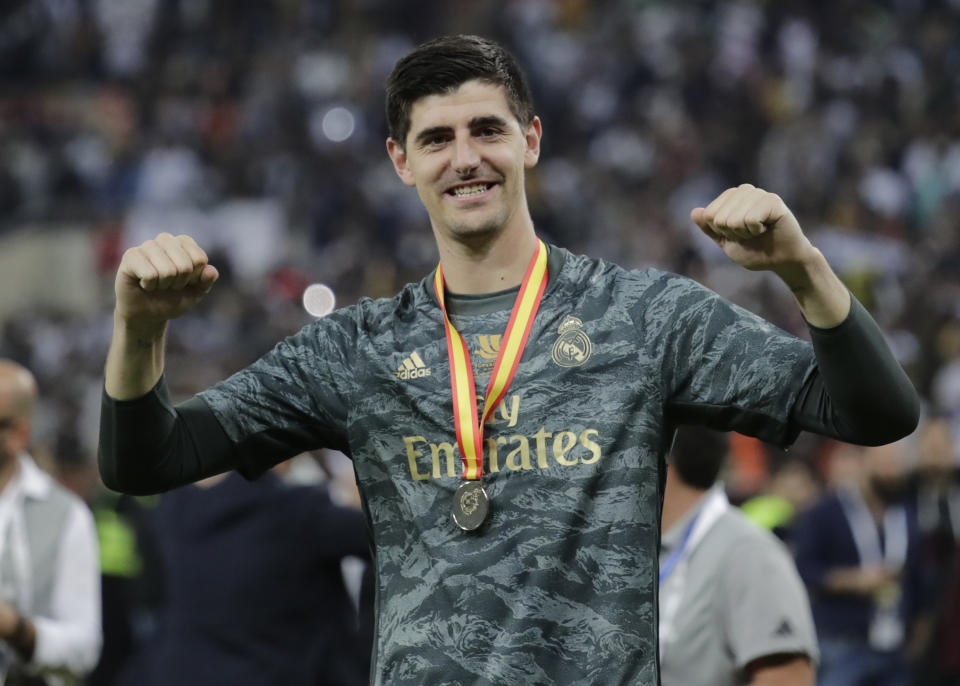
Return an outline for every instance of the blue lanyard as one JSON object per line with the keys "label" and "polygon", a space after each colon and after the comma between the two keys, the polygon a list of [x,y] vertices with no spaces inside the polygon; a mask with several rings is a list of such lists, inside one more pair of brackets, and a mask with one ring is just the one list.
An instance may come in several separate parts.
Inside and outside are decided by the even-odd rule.
{"label": "blue lanyard", "polygon": [[666,579],[676,566],[683,554],[686,546],[689,540],[695,525],[702,511],[702,509],[692,520],[688,526],[681,541],[679,546],[672,552],[661,567],[659,573],[659,583],[663,584]]}

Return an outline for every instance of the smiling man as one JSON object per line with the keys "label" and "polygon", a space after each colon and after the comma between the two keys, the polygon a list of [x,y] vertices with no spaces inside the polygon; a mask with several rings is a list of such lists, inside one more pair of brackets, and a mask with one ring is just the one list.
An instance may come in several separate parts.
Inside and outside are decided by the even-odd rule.
{"label": "smiling man", "polygon": [[426,43],[398,62],[387,83],[388,153],[402,182],[415,188],[428,211],[441,262],[434,272],[391,299],[361,300],[303,328],[249,367],[176,407],[171,404],[163,379],[166,323],[194,306],[213,285],[218,273],[191,237],[165,234],[127,251],[117,273],[114,335],[107,362],[100,449],[101,472],[107,486],[134,493],[156,492],[233,468],[252,478],[289,455],[326,445],[352,456],[371,533],[377,577],[377,629],[372,680],[374,684],[657,684],[657,549],[665,451],[677,423],[704,424],[788,445],[803,428],[860,443],[887,443],[913,430],[919,413],[916,395],[869,316],[844,288],[778,196],[748,185],[731,188],[690,218],[744,268],[773,270],[789,286],[810,326],[813,345],[788,335],[686,278],[650,269],[633,271],[543,244],[535,233],[524,190],[524,172],[538,162],[542,129],[522,74],[507,51],[482,37],[452,36]]}

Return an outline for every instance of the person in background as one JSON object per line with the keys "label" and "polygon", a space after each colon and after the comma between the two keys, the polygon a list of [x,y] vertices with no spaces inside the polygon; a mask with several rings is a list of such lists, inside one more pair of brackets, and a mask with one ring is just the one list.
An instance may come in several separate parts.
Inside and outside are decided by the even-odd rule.
{"label": "person in background", "polygon": [[802,459],[786,458],[779,461],[773,469],[769,480],[760,493],[749,499],[741,505],[741,511],[752,521],[758,525],[769,530],[789,545],[791,541],[792,529],[797,515],[815,502],[819,494],[819,485],[808,462]]}
{"label": "person in background", "polygon": [[728,435],[700,427],[684,426],[677,431],[667,472],[663,509],[660,560],[660,631],[661,677],[663,686],[689,686],[693,684],[807,686],[813,685],[818,651],[808,598],[788,550],[772,534],[749,521],[740,511],[730,505],[717,477],[728,451]]}
{"label": "person in background", "polygon": [[357,611],[344,585],[340,561],[349,555],[369,559],[369,539],[362,511],[333,504],[325,487],[287,484],[280,478],[285,462],[252,482],[234,472],[218,475],[165,494],[153,513],[150,530],[160,558],[163,593],[157,636],[149,642],[121,683],[131,686],[207,686],[211,684],[243,684],[247,686],[361,686],[368,683],[370,644],[361,644]]}
{"label": "person in background", "polygon": [[884,446],[869,448],[850,448],[846,460],[846,468],[837,474],[840,483],[798,519],[793,533],[797,566],[810,594],[822,655],[818,686],[905,686],[910,683],[908,656],[917,653],[912,638],[920,640],[925,632],[921,630],[924,588],[915,511],[907,505],[906,452],[907,440]]}
{"label": "person in background", "polygon": [[[35,378],[27,369],[12,360],[0,359],[0,669],[6,686],[72,683],[95,666],[101,646],[100,586],[98,550],[92,514],[83,502],[38,468],[27,451],[38,394]],[[48,681],[48,676],[55,673],[57,681]]]}
{"label": "person in background", "polygon": [[103,647],[97,667],[87,677],[86,686],[114,686],[134,661],[141,647],[155,635],[161,588],[160,561],[148,529],[151,513],[159,500],[158,496],[132,496],[116,493],[101,487],[100,492],[92,504],[100,548],[103,636]]}
{"label": "person in background", "polygon": [[955,686],[960,684],[960,553],[960,471],[958,467],[956,439],[948,416],[932,415],[925,419],[918,432],[916,471],[912,498],[916,508],[922,546],[922,559],[935,603],[931,605],[932,635],[916,683],[921,686]]}

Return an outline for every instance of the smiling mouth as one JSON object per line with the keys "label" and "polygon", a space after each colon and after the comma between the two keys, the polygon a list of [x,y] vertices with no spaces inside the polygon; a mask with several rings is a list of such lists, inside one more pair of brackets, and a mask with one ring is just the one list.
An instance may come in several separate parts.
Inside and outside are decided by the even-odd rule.
{"label": "smiling mouth", "polygon": [[446,191],[447,194],[457,198],[468,198],[480,195],[493,188],[497,184],[493,183],[478,183],[474,184],[459,186]]}

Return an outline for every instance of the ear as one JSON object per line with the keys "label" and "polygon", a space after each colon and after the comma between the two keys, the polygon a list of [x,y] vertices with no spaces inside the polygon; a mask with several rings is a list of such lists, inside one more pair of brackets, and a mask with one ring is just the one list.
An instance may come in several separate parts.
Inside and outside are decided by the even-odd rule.
{"label": "ear", "polygon": [[32,431],[32,425],[29,419],[20,418],[16,420],[13,426],[10,430],[10,441],[14,448],[14,452],[18,453],[24,451],[29,444]]}
{"label": "ear", "polygon": [[525,133],[525,138],[526,148],[524,156],[524,164],[525,168],[532,168],[537,164],[540,153],[540,144],[542,136],[542,125],[539,117],[535,116],[528,127]]}
{"label": "ear", "polygon": [[399,142],[392,138],[388,138],[386,142],[387,151],[393,163],[396,172],[404,184],[411,187],[415,186],[415,182],[412,171],[409,166],[407,156],[403,147]]}

